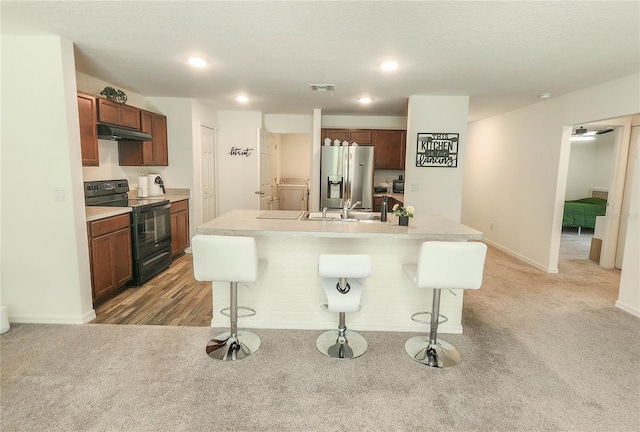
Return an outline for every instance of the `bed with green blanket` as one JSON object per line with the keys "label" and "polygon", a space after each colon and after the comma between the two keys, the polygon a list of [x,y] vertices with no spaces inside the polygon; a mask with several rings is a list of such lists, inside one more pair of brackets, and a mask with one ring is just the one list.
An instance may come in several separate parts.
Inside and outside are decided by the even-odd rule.
{"label": "bed with green blanket", "polygon": [[564,207],[563,222],[562,226],[565,227],[590,228],[595,228],[596,216],[604,216],[606,212],[606,200],[601,198],[593,197],[569,201],[565,201]]}

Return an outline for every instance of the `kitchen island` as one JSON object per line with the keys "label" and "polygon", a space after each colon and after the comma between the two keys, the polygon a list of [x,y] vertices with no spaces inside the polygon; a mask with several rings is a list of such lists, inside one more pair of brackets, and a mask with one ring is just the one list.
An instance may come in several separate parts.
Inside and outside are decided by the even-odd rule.
{"label": "kitchen island", "polygon": [[[372,274],[365,282],[361,302],[361,312],[347,314],[347,327],[354,330],[403,331],[425,332],[428,326],[413,322],[410,317],[413,313],[431,309],[432,294],[430,290],[416,288],[402,271],[402,264],[416,261],[421,243],[429,240],[452,241],[480,240],[484,237],[481,232],[438,215],[418,215],[411,219],[408,227],[399,226],[395,217],[389,214],[389,222],[371,221],[310,220],[306,218],[306,212],[291,211],[235,210],[197,227],[197,234],[250,236],[256,239],[259,257],[268,261],[266,270],[259,281],[248,286],[239,285],[239,305],[255,308],[257,315],[240,320],[240,327],[255,328],[329,329],[337,326],[337,314],[325,312],[319,307],[327,301],[318,272],[318,255],[326,253],[365,253],[372,256]],[[449,321],[439,327],[441,333],[462,333],[463,290],[450,291],[445,289],[442,294],[440,312],[448,317]],[[211,327],[228,327],[228,318],[218,312],[229,303],[228,283],[215,282],[213,286],[214,311]]]}

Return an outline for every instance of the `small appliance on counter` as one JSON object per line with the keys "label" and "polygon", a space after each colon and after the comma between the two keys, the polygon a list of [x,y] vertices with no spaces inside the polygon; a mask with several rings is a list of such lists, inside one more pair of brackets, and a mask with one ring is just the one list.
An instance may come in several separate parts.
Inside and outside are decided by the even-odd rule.
{"label": "small appliance on counter", "polygon": [[148,180],[149,196],[161,196],[165,194],[165,189],[163,180],[160,174],[152,173],[147,175]]}
{"label": "small appliance on counter", "polygon": [[138,197],[141,198],[145,198],[149,196],[149,180],[147,176],[139,176],[138,179]]}
{"label": "small appliance on counter", "polygon": [[392,189],[394,194],[395,193],[404,193],[404,180],[402,175],[400,175],[398,180],[393,180]]}

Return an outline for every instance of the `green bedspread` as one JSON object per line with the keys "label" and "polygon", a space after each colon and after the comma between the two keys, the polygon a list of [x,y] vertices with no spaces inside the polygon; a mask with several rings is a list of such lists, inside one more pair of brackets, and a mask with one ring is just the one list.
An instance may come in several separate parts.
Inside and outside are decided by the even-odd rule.
{"label": "green bedspread", "polygon": [[606,200],[594,197],[570,201],[565,201],[564,208],[563,223],[563,227],[595,228],[595,224],[596,216],[603,216],[606,212]]}

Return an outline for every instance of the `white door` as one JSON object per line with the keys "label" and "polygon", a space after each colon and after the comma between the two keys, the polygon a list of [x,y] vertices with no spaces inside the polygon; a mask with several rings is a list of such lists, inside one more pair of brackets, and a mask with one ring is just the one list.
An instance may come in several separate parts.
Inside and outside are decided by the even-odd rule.
{"label": "white door", "polygon": [[258,193],[260,197],[259,209],[263,210],[271,210],[272,192],[272,175],[271,134],[266,130],[260,127],[259,131],[260,153],[260,183]]}
{"label": "white door", "polygon": [[216,217],[215,171],[215,130],[201,125],[201,171],[202,193],[201,203],[202,213],[202,223],[208,222]]}

